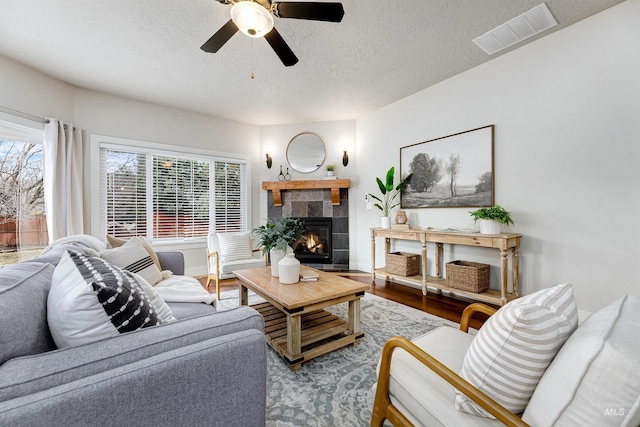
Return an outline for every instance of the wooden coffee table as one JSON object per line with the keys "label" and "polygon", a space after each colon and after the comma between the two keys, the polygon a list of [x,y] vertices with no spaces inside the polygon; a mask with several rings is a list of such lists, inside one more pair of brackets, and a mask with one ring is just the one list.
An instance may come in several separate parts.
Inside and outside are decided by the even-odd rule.
{"label": "wooden coffee table", "polygon": [[[265,333],[268,344],[285,360],[291,370],[296,370],[305,362],[339,348],[356,343],[363,339],[364,335],[360,327],[360,301],[369,285],[363,284],[325,272],[303,267],[319,274],[318,281],[300,282],[290,285],[281,284],[277,277],[272,277],[270,267],[233,271],[240,284],[239,301],[240,305],[248,305],[248,288],[263,298],[268,302],[251,306],[261,313],[265,322]],[[348,317],[346,321],[324,310],[324,308],[348,301]]]}

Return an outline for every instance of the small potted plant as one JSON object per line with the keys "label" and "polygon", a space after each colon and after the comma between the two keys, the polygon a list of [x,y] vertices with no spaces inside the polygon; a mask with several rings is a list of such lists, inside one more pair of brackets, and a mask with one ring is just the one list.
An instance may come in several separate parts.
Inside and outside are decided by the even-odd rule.
{"label": "small potted plant", "polygon": [[499,234],[501,230],[500,229],[500,224],[509,225],[513,225],[514,223],[509,212],[499,205],[495,205],[491,207],[483,207],[474,211],[469,211],[474,220],[474,223],[480,221],[480,234]]}
{"label": "small potted plant", "polygon": [[400,181],[398,185],[394,187],[395,169],[393,166],[386,172],[385,183],[379,178],[375,178],[382,195],[381,198],[373,194],[368,195],[380,203],[373,204],[382,211],[381,226],[383,228],[390,228],[390,213],[392,209],[400,204],[396,199],[402,190],[407,187],[413,174],[410,174]]}
{"label": "small potted plant", "polygon": [[327,164],[325,167],[327,172],[327,176],[331,177],[334,176],[335,166],[334,164]]}
{"label": "small potted plant", "polygon": [[279,221],[273,221],[269,220],[266,224],[254,229],[253,232],[259,239],[263,254],[269,254],[270,258],[272,275],[278,277],[278,263],[290,250],[292,253],[291,245],[301,238],[305,228],[303,220],[285,217]]}

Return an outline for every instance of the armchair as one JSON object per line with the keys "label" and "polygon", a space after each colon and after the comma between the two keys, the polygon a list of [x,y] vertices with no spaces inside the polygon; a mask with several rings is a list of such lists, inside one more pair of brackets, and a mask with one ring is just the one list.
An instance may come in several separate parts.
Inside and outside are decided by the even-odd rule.
{"label": "armchair", "polygon": [[220,300],[220,289],[219,284],[220,280],[235,277],[232,272],[235,270],[264,267],[266,264],[264,257],[257,258],[254,255],[262,250],[253,247],[251,236],[249,232],[235,232],[233,233],[211,233],[208,237],[207,259],[208,271],[208,275],[206,286],[209,287],[211,281],[215,280],[217,300]]}
{"label": "armchair", "polygon": [[[460,330],[446,326],[431,331],[411,341],[398,337],[388,340],[383,349],[371,422],[371,426],[381,426],[386,418],[396,426],[422,425],[435,426],[526,426],[575,425],[640,426],[640,340],[636,339],[640,314],[640,296],[624,296],[590,315],[581,325],[577,327],[577,312],[570,285],[566,284],[542,290],[510,302],[496,311],[481,304],[472,304],[463,313]],[[474,337],[466,332],[469,318],[478,311],[494,313]],[[496,419],[483,416],[475,409],[469,410],[469,400]],[[489,362],[486,367],[477,361],[479,355]],[[523,385],[527,385],[529,391],[523,396]],[[512,407],[519,397],[517,410]],[[503,390],[510,396],[505,401]]]}
{"label": "armchair", "polygon": [[[372,427],[381,427],[386,418],[395,426],[411,426],[415,425],[403,413],[409,412],[404,407],[415,407],[409,402],[396,401],[395,405],[391,399],[392,391],[394,387],[390,385],[392,376],[391,369],[393,352],[397,348],[404,350],[417,361],[424,365],[452,386],[459,390],[485,409],[503,423],[509,426],[528,426],[519,417],[512,413],[464,379],[448,366],[445,350],[442,346],[434,345],[433,353],[437,354],[437,358],[423,350],[425,341],[425,335],[413,342],[403,337],[392,337],[384,346],[380,363],[378,379],[371,422]],[[439,342],[449,346],[449,353],[456,362],[448,365],[460,365],[466,349],[465,344],[469,345],[473,337],[468,334],[469,323],[474,313],[494,314],[497,310],[480,303],[475,303],[468,306],[463,312],[460,324],[459,331],[449,327],[438,328],[433,334],[427,334],[426,337],[431,336],[433,344]],[[487,425],[500,424],[487,418],[478,420],[486,421]],[[447,404],[453,408],[453,388],[449,387],[452,398]],[[442,417],[434,414],[439,422],[443,422]],[[440,382],[439,387],[448,387]],[[400,387],[395,387],[395,391],[399,391]],[[432,425],[423,419],[426,425]],[[463,347],[464,351],[456,351]],[[461,412],[453,417],[457,415],[464,416]],[[402,393],[398,393],[400,400]],[[439,380],[435,379],[434,384]]]}

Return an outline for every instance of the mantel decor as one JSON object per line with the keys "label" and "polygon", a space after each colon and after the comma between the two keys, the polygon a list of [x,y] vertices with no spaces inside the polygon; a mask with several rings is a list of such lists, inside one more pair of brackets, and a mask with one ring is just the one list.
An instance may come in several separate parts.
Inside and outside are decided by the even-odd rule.
{"label": "mantel decor", "polygon": [[471,207],[492,206],[494,201],[494,125],[491,125],[400,148],[400,168],[402,176],[412,175],[409,185],[401,191],[401,208]]}

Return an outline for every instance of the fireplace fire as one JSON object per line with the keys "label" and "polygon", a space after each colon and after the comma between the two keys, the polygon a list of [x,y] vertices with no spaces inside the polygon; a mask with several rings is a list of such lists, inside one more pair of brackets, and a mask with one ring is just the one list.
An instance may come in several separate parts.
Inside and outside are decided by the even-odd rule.
{"label": "fireplace fire", "polygon": [[332,218],[301,218],[304,222],[305,226],[305,230],[302,237],[292,245],[297,259],[301,262],[330,264],[332,261],[332,250],[331,246],[332,240]]}

